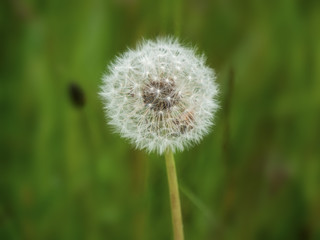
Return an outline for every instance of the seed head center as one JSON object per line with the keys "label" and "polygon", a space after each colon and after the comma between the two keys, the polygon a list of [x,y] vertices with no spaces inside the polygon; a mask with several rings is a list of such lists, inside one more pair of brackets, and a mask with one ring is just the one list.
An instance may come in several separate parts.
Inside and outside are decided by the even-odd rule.
{"label": "seed head center", "polygon": [[142,90],[142,95],[144,103],[148,106],[154,111],[160,112],[161,111],[166,111],[170,110],[170,108],[177,104],[180,100],[180,97],[176,90],[176,86],[174,80],[169,78],[165,78],[167,79],[161,79],[156,81],[154,80],[149,81],[151,82],[146,83]]}

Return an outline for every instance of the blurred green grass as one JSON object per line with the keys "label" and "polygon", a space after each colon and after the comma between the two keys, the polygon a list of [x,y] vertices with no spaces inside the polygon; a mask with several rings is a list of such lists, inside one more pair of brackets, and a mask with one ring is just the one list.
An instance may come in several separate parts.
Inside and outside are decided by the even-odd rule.
{"label": "blurred green grass", "polygon": [[[1,72],[0,103],[0,150],[0,239],[171,239],[172,234],[166,174],[162,157],[147,154],[135,150],[107,126],[98,94],[100,79],[108,62],[128,47],[133,47],[140,39],[168,35],[179,36],[183,41],[194,44],[207,55],[209,65],[216,70],[221,92],[219,98],[221,108],[217,115],[212,133],[198,146],[177,155],[177,165],[182,194],[182,204],[186,239],[282,239],[320,239],[320,67],[320,1],[285,0],[257,1],[206,0],[170,1],[123,0],[119,1],[86,0],[68,1],[3,0],[0,4],[0,66]],[[86,99],[84,108],[75,107],[70,99],[68,88],[72,82],[83,90]]]}

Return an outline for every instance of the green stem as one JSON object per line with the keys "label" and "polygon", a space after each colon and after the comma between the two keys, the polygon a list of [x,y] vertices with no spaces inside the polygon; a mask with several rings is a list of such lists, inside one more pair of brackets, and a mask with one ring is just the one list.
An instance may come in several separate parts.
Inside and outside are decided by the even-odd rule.
{"label": "green stem", "polygon": [[177,177],[176,171],[175,162],[173,154],[171,150],[167,150],[165,154],[166,164],[168,179],[169,188],[171,205],[172,220],[174,236],[174,240],[184,240],[183,226],[181,210],[180,198],[179,193]]}

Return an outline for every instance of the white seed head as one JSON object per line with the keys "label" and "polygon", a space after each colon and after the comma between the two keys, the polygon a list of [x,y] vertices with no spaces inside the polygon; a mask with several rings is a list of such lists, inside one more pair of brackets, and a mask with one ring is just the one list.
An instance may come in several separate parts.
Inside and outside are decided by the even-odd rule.
{"label": "white seed head", "polygon": [[100,94],[104,100],[106,113],[109,119],[109,123],[124,137],[128,139],[138,148],[157,152],[161,154],[168,149],[175,151],[199,142],[208,131],[213,122],[213,116],[218,106],[215,99],[218,92],[214,71],[206,66],[204,56],[197,55],[194,49],[181,46],[178,41],[171,38],[160,38],[155,41],[144,41],[134,50],[129,50],[120,56],[109,66],[108,71],[103,77],[103,83]]}

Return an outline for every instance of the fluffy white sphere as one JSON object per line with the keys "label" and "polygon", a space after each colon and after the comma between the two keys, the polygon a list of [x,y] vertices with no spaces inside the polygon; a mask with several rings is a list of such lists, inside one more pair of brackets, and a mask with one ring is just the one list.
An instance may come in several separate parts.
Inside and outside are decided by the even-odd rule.
{"label": "fluffy white sphere", "polygon": [[104,100],[106,113],[110,124],[124,137],[130,140],[137,148],[163,153],[168,149],[174,150],[182,150],[187,146],[199,142],[208,131],[213,122],[213,116],[218,106],[215,100],[218,92],[214,71],[206,66],[204,56],[197,55],[193,49],[181,46],[178,41],[170,38],[160,38],[155,41],[144,41],[134,50],[129,50],[120,56],[108,67],[108,71],[103,77],[103,83],[100,94]]}

